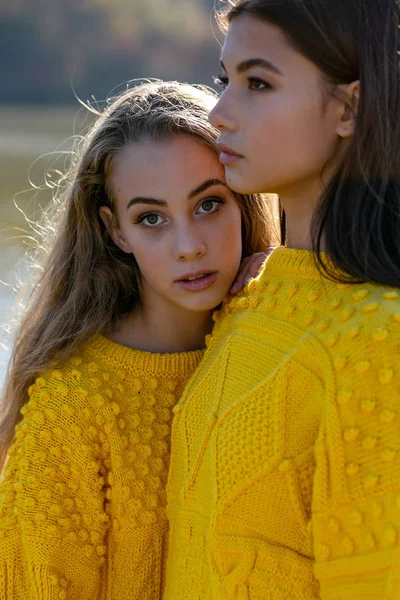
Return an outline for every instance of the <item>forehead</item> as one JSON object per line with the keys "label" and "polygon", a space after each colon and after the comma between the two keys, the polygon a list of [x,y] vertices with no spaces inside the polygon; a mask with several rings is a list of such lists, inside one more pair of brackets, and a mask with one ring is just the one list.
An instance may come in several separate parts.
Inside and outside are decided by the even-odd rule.
{"label": "forehead", "polygon": [[182,135],[166,141],[146,141],[132,144],[125,147],[115,159],[111,176],[113,189],[117,200],[128,200],[135,196],[150,196],[168,201],[170,196],[186,195],[195,187],[208,179],[217,177],[224,180],[224,171],[218,160],[218,156],[210,147],[190,136]]}
{"label": "forehead", "polygon": [[294,51],[289,44],[285,35],[279,27],[261,19],[248,15],[243,15],[235,17],[229,26],[222,50],[221,57],[223,61],[232,59],[237,60],[240,54],[240,60],[245,60],[248,58],[260,57],[274,59],[282,58]]}
{"label": "forehead", "polygon": [[321,80],[321,74],[317,66],[296,49],[283,30],[279,27],[259,18],[248,15],[242,15],[233,19],[229,27],[222,50],[221,59],[229,74],[232,74],[240,63],[256,58],[260,58],[269,62],[283,74],[287,83],[294,85],[300,84],[304,87],[313,86]]}

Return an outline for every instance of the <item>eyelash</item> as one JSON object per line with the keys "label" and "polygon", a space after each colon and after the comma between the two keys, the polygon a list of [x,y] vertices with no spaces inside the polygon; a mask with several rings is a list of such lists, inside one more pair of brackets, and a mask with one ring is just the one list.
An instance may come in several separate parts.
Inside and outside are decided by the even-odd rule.
{"label": "eyelash", "polygon": [[225,89],[228,84],[229,81],[227,77],[222,75],[217,75],[219,76],[213,76],[213,80],[214,84]]}
{"label": "eyelash", "polygon": [[[154,212],[146,212],[139,216],[134,224],[138,224],[150,229],[159,227],[160,224],[152,225],[144,223],[145,219],[151,216],[155,216],[159,217],[161,216]],[[199,206],[200,207],[206,202],[213,202],[217,204],[217,208],[211,211],[207,211],[203,213],[198,214],[213,214],[218,212],[220,205],[224,204],[224,200],[217,198],[212,197],[202,200]]]}
{"label": "eyelash", "polygon": [[206,202],[211,202],[216,203],[217,207],[213,210],[211,211],[207,211],[204,213],[198,213],[201,214],[213,214],[218,211],[220,206],[224,204],[224,200],[215,197],[212,197],[202,200],[199,206],[200,207]]}
{"label": "eyelash", "polygon": [[[267,82],[257,77],[248,77],[247,80],[249,84],[255,83],[264,85],[264,87],[258,89],[254,89],[251,91],[262,91],[266,89],[271,89],[272,86]],[[220,75],[213,78],[215,84],[220,86],[224,91],[229,83],[228,76]]]}
{"label": "eyelash", "polygon": [[144,223],[145,219],[149,217],[150,216],[155,216],[159,217],[161,216],[156,213],[152,212],[148,212],[143,214],[138,217],[136,222],[135,223],[143,226],[147,228],[154,228],[158,226],[159,224],[154,225],[148,224],[147,225]]}

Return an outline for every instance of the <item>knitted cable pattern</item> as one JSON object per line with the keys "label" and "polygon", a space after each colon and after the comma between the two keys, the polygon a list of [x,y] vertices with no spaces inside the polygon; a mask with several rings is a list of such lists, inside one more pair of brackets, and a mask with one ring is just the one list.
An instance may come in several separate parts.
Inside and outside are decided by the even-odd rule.
{"label": "knitted cable pattern", "polygon": [[247,286],[243,293],[226,304],[218,317],[204,359],[175,410],[167,509],[171,523],[165,599],[222,600],[379,600],[400,598],[400,292],[375,285],[343,285],[327,280],[318,273],[311,253],[281,248],[272,253],[261,276]]}

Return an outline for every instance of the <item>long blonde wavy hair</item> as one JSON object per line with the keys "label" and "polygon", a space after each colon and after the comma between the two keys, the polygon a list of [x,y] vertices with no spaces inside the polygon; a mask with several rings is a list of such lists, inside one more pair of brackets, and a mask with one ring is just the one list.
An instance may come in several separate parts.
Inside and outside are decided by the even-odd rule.
{"label": "long blonde wavy hair", "polygon": [[[114,100],[99,117],[91,130],[81,141],[73,153],[70,167],[63,186],[53,200],[40,229],[42,238],[37,242],[41,253],[37,258],[41,266],[41,277],[34,284],[17,332],[3,392],[0,422],[0,466],[4,464],[8,448],[13,438],[15,426],[21,418],[20,409],[27,399],[27,389],[41,371],[47,369],[54,360],[63,361],[80,345],[98,333],[107,335],[119,319],[140,301],[139,274],[134,258],[120,251],[107,232],[98,214],[100,206],[105,205],[113,209],[114,203],[110,182],[113,163],[119,152],[128,144],[145,140],[165,140],[178,135],[189,135],[199,140],[218,153],[216,142],[218,133],[208,121],[208,113],[216,101],[216,94],[208,88],[177,83],[151,82],[137,85]],[[251,196],[235,194],[242,214],[243,257],[262,250],[271,245],[276,245],[279,236],[276,231],[279,218],[274,201],[258,195]]]}

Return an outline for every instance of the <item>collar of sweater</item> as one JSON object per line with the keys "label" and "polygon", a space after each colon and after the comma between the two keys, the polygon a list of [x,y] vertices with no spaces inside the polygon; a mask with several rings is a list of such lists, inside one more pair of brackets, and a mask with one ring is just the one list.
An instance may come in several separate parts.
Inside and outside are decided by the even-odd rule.
{"label": "collar of sweater", "polygon": [[[266,262],[262,274],[262,278],[282,278],[290,277],[295,278],[297,277],[318,280],[324,277],[329,279],[329,277],[323,274],[323,269],[319,270],[315,253],[311,251],[294,249],[284,247],[280,247],[274,250]],[[321,257],[322,261],[328,266],[331,273],[335,276],[342,282],[346,281],[351,282],[351,277],[332,263],[329,259],[326,253],[322,252]]]}
{"label": "collar of sweater", "polygon": [[93,338],[86,346],[85,352],[91,355],[94,360],[108,368],[113,369],[123,369],[129,372],[143,372],[150,376],[158,377],[173,376],[181,376],[190,375],[195,369],[203,355],[202,350],[179,353],[164,354],[148,352],[131,348],[115,342],[100,334]]}

